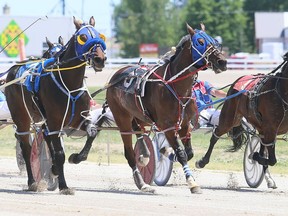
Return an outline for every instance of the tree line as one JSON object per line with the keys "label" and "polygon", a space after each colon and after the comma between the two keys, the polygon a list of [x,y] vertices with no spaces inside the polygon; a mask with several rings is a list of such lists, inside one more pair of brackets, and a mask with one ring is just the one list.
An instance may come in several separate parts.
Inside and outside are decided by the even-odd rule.
{"label": "tree line", "polygon": [[157,43],[160,49],[164,52],[168,47],[175,46],[182,37],[187,34],[186,29],[186,21],[191,27],[199,29],[201,21],[205,24],[207,33],[214,37],[219,36],[222,38],[223,47],[228,47],[229,53],[244,52],[257,52],[255,37],[255,33],[254,16],[255,12],[288,12],[288,1],[286,0],[187,0],[122,0],[119,5],[114,6],[113,20],[115,24],[114,29],[116,41],[121,43],[121,51],[120,55],[123,57],[135,57],[139,56],[139,44],[144,43]]}

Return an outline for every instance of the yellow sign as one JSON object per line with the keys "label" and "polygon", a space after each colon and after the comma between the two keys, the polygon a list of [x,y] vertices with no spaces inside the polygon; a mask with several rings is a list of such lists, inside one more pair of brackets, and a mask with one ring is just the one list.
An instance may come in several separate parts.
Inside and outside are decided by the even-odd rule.
{"label": "yellow sign", "polygon": [[[25,46],[27,44],[29,40],[27,36],[24,33],[20,34],[23,31],[13,19],[3,31],[0,35],[0,45],[3,49],[7,44],[10,44],[5,48],[5,52],[8,57],[16,57],[19,55],[19,51],[18,44],[19,38],[23,38]],[[13,39],[18,35],[19,35],[15,40]],[[11,44],[8,43],[10,43],[11,41]]]}

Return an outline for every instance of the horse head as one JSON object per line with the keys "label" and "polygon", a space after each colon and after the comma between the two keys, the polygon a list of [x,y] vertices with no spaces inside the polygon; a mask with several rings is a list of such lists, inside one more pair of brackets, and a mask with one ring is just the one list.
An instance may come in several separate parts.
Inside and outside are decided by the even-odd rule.
{"label": "horse head", "polygon": [[86,24],[79,20],[74,19],[74,24],[76,28],[76,32],[74,36],[75,38],[75,50],[78,57],[82,60],[86,60],[92,66],[95,71],[102,71],[105,65],[104,64],[107,58],[106,59],[105,53],[106,47],[105,40],[105,36],[97,31],[94,27],[95,25],[95,21],[93,17],[93,16],[89,19],[89,24]]}
{"label": "horse head", "polygon": [[205,27],[203,23],[201,23],[201,30],[195,29],[195,30],[190,26],[187,23],[187,30],[190,35],[191,39],[192,53],[192,57],[195,64],[195,66],[200,67],[205,65],[208,64],[208,67],[212,69],[215,73],[220,73],[227,70],[227,61],[220,49],[221,47],[217,40],[216,40],[210,36],[205,32]]}
{"label": "horse head", "polygon": [[46,42],[48,46],[48,50],[43,53],[42,58],[46,58],[47,59],[52,57],[57,53],[62,50],[62,49],[64,46],[64,42],[62,37],[60,35],[58,38],[58,43],[52,43],[46,36]]}

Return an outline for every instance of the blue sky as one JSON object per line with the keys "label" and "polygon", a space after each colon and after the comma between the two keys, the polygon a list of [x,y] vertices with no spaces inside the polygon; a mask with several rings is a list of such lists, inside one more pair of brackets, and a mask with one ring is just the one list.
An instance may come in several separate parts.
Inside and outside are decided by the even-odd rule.
{"label": "blue sky", "polygon": [[[65,16],[70,16],[72,19],[72,16],[83,19],[84,21],[88,21],[91,16],[94,16],[96,23],[96,28],[105,34],[109,37],[111,36],[111,25],[112,27],[111,18],[113,10],[112,5],[119,4],[121,0],[65,0],[66,8]],[[53,16],[62,16],[62,1],[60,0],[0,0],[1,14],[3,14],[2,9],[6,3],[10,8],[10,16],[30,16],[41,17],[47,15],[48,17]]]}

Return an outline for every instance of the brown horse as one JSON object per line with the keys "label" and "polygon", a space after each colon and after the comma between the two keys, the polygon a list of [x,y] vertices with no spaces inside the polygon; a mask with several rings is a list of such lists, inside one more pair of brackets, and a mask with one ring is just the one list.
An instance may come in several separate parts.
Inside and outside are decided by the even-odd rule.
{"label": "brown horse", "polygon": [[[218,49],[218,43],[205,32],[203,23],[201,26],[202,30],[193,29],[187,23],[187,30],[189,34],[182,38],[176,48],[176,53],[162,65],[157,65],[147,70],[140,66],[127,66],[119,70],[114,74],[109,83],[111,85],[107,90],[106,98],[108,105],[112,112],[116,123],[119,128],[124,145],[125,156],[132,170],[135,183],[138,188],[143,191],[154,192],[150,185],[146,185],[137,167],[132,142],[132,134],[138,131],[143,131],[145,126],[150,125],[154,125],[160,130],[165,132],[165,135],[172,148],[175,150],[177,158],[183,168],[188,185],[192,193],[196,193],[200,192],[200,188],[193,178],[192,173],[188,165],[187,161],[193,157],[193,152],[190,137],[190,122],[197,112],[197,108],[191,96],[191,92],[194,76],[199,71],[211,67],[217,73],[226,70],[226,60],[222,54]],[[140,148],[140,157],[137,162],[144,167],[148,162],[149,158],[149,152],[141,134],[137,134],[137,138],[142,144]],[[183,141],[184,149],[178,141],[179,137]]]}
{"label": "brown horse", "polygon": [[[267,167],[275,165],[277,161],[276,159],[275,150],[276,136],[287,133],[288,129],[288,117],[287,113],[288,103],[288,52],[284,56],[284,61],[278,68],[282,66],[281,72],[274,75],[272,73],[265,75],[244,76],[239,78],[232,84],[227,94],[229,96],[236,94],[242,89],[246,89],[247,91],[229,100],[226,100],[221,111],[219,122],[219,126],[215,130],[210,140],[210,145],[204,157],[195,163],[197,167],[202,168],[209,163],[210,157],[214,147],[220,136],[233,129],[241,127],[241,121],[243,117],[258,131],[261,142],[260,151],[253,154],[250,158],[264,166],[264,171],[267,171]],[[271,181],[268,181],[268,187],[276,187]],[[266,148],[268,152],[268,158],[263,154]],[[235,150],[239,149],[242,145],[234,146]]]}
{"label": "brown horse", "polygon": [[14,83],[6,87],[5,93],[13,121],[17,127],[16,134],[19,139],[27,169],[28,181],[28,190],[36,191],[39,189],[32,175],[30,161],[31,147],[29,143],[30,126],[42,125],[44,131],[44,135],[50,151],[52,159],[52,173],[56,176],[58,176],[60,193],[73,195],[74,191],[68,188],[65,180],[63,167],[65,160],[65,156],[62,144],[62,135],[64,127],[80,128],[82,130],[87,131],[87,139],[86,144],[91,145],[96,135],[96,130],[89,117],[89,105],[90,97],[88,91],[83,82],[87,62],[93,67],[95,71],[101,71],[104,65],[106,59],[104,51],[106,48],[102,35],[98,33],[94,27],[95,21],[92,16],[88,24],[82,23],[74,18],[74,23],[76,30],[72,37],[59,53],[57,53],[54,57],[39,63],[31,62],[26,62],[23,64],[17,64],[10,68],[7,78],[7,83]]}

